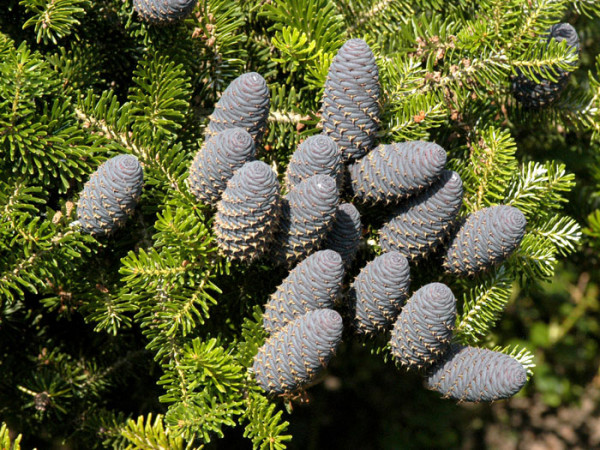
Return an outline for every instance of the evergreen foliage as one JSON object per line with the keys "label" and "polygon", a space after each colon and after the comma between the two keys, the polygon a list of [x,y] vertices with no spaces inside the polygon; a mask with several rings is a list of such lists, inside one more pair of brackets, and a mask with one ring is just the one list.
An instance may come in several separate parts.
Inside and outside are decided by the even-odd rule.
{"label": "evergreen foliage", "polygon": [[[354,327],[389,329],[408,295],[408,265],[400,262],[366,281],[365,270],[381,258],[376,232],[389,216],[383,205],[395,203],[432,185],[446,169],[457,172],[463,183],[463,200],[456,215],[461,221],[501,204],[520,210],[527,222],[520,245],[508,257],[476,276],[461,279],[441,272],[441,254],[431,253],[410,270],[414,290],[433,282],[445,282],[458,300],[454,345],[476,346],[457,354],[493,355],[489,361],[515,369],[515,383],[501,391],[440,388],[443,394],[463,400],[488,400],[515,393],[525,382],[524,369],[536,379],[532,354],[535,340],[514,342],[526,327],[518,325],[513,305],[559,274],[559,261],[581,249],[581,225],[585,223],[584,258],[575,259],[595,275],[600,232],[600,58],[598,54],[600,5],[586,0],[433,1],[305,0],[203,0],[190,3],[190,14],[165,27],[146,23],[129,0],[8,0],[0,12],[0,380],[1,448],[45,448],[59,442],[74,448],[196,448],[238,434],[256,449],[283,449],[291,441],[296,414],[285,412],[280,398],[267,395],[260,385],[275,374],[256,379],[252,369],[257,354],[266,355],[263,307],[293,266],[318,249],[336,249],[347,263],[347,277],[341,281],[348,302],[361,283],[373,285],[369,295],[391,287],[381,281],[395,268],[407,266],[395,279],[393,312],[382,314],[372,298],[358,299],[368,324]],[[275,245],[266,248],[267,237],[254,238],[252,260],[268,250],[284,268],[267,258],[241,265],[219,250],[223,205],[216,210],[198,199],[189,181],[194,178],[194,156],[220,130],[241,126],[255,138],[256,157],[271,171],[272,186],[284,177],[294,149],[321,132],[335,134],[340,104],[349,104],[338,91],[348,73],[341,70],[334,84],[330,70],[339,50],[350,40],[361,40],[361,56],[373,87],[366,88],[368,154],[349,165],[350,195],[330,177],[320,190],[306,180],[291,189],[283,203],[283,223],[277,232],[271,210],[259,221],[261,230],[278,233]],[[77,201],[93,173],[118,154],[136,158],[144,171],[144,189],[127,225],[102,238],[77,228]],[[513,77],[555,80],[560,76],[567,80],[561,96],[542,110],[527,110],[514,100],[510,89]],[[359,377],[370,377],[371,361],[359,360],[347,332],[331,379],[351,384]],[[581,57],[564,42],[546,41],[549,28],[562,21],[572,23],[581,39]],[[292,382],[295,388],[313,378],[322,363],[311,354],[311,369]],[[390,351],[376,339],[362,343],[375,353]],[[429,142],[430,159],[417,157],[417,142]],[[417,417],[422,407],[408,400],[401,407]],[[392,366],[399,383],[412,381]],[[385,178],[382,160],[395,160]],[[350,211],[348,222],[339,219],[341,209]],[[335,346],[340,342],[341,329],[335,328]],[[333,303],[334,309],[345,310],[348,304]],[[497,326],[508,307],[510,315]],[[468,366],[481,367],[480,358]]]}

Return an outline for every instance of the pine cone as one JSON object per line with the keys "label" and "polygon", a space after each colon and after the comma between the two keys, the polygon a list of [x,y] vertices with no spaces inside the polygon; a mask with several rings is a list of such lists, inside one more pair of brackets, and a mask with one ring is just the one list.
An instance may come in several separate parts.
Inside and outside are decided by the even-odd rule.
{"label": "pine cone", "polygon": [[354,313],[354,325],[357,333],[365,335],[387,330],[397,317],[407,297],[410,284],[410,273],[407,259],[398,252],[389,252],[381,255],[369,262],[361,271],[355,279],[349,291],[349,304]]}
{"label": "pine cone", "polygon": [[421,260],[430,254],[445,238],[462,204],[463,187],[460,177],[456,172],[445,170],[440,179],[429,188],[418,195],[410,198],[393,213],[393,217],[380,231],[380,245],[384,251],[399,251],[411,261]]}
{"label": "pine cone", "polygon": [[[512,89],[514,97],[525,107],[531,109],[537,109],[548,105],[556,101],[560,96],[567,84],[570,76],[570,72],[560,69],[556,70],[556,82],[544,78],[538,74],[539,84],[525,77],[520,70],[517,69],[517,75],[512,78]],[[566,40],[568,47],[580,53],[581,48],[579,38],[575,29],[569,23],[560,23],[552,26],[547,39],[549,43],[553,38],[559,42]]]}
{"label": "pine cone", "polygon": [[351,39],[342,46],[334,58],[330,66],[322,100],[321,122],[323,127],[323,133],[334,139],[342,150],[344,161],[360,158],[368,152],[375,144],[376,133],[379,123],[379,99],[380,89],[378,68],[373,53],[367,44],[362,39]]}
{"label": "pine cone", "polygon": [[217,211],[214,222],[214,229],[218,245],[224,254],[231,259],[244,262],[250,262],[262,256],[271,240],[280,214],[280,187],[275,173],[266,163],[259,161],[246,162],[240,169],[238,169],[229,181],[221,199],[217,204]]}
{"label": "pine cone", "polygon": [[362,234],[362,224],[359,212],[353,204],[349,203],[343,203],[338,206],[334,219],[333,226],[326,236],[322,247],[333,250],[340,254],[345,265],[348,266],[353,262],[359,247]]}
{"label": "pine cone", "polygon": [[265,312],[263,316],[263,326],[267,332],[272,333],[280,330],[283,326],[309,311],[317,309],[332,308],[341,286],[344,273],[343,260],[337,252],[330,250],[322,250],[313,254],[302,261],[293,269],[271,297],[265,306]]}
{"label": "pine cone", "polygon": [[446,151],[437,144],[419,141],[386,145],[381,145],[357,162],[349,166],[350,188],[356,199],[362,202],[389,204],[396,203],[403,199],[416,193],[432,184],[440,177],[446,163]]}
{"label": "pine cone", "polygon": [[525,368],[514,357],[490,350],[458,345],[452,345],[450,349],[440,362],[434,365],[431,369],[427,379],[428,388],[441,393],[445,397],[460,401],[477,402],[483,401],[488,402],[511,397],[517,393],[526,383],[527,375]]}
{"label": "pine cone", "polygon": [[516,208],[511,206],[500,205],[486,208],[470,214],[454,234],[450,241],[443,263],[446,272],[461,276],[472,275],[488,269],[495,265],[500,263],[517,248],[524,236],[526,225],[526,219],[522,212]]}
{"label": "pine cone", "polygon": [[338,187],[340,184],[343,166],[342,161],[342,154],[336,143],[329,137],[322,135],[316,135],[308,138],[300,144],[292,156],[286,172],[286,185],[289,191],[296,185],[312,176],[317,174],[330,176],[338,181]]}
{"label": "pine cone", "polygon": [[151,23],[164,25],[178,21],[189,15],[197,4],[197,0],[133,0],[133,5],[135,10],[143,20]]}
{"label": "pine cone", "polygon": [[281,394],[295,391],[313,380],[328,363],[341,341],[342,333],[342,318],[336,311],[329,309],[317,309],[307,313],[288,324],[278,332],[272,335],[259,350],[254,360],[253,369],[258,385],[270,394]]}
{"label": "pine cone", "polygon": [[270,93],[265,80],[260,74],[253,72],[243,74],[231,82],[216,105],[207,128],[207,135],[212,136],[225,129],[239,127],[246,129],[252,136],[256,143],[260,142],[266,129],[270,106]]}
{"label": "pine cone", "polygon": [[137,158],[132,155],[119,155],[106,161],[93,173],[81,192],[77,208],[78,219],[84,232],[99,236],[110,234],[125,223],[134,210],[141,196],[143,181],[143,170]]}
{"label": "pine cone", "polygon": [[411,368],[422,368],[430,365],[439,359],[447,349],[450,343],[456,319],[456,300],[452,292],[446,285],[439,283],[431,283],[417,290],[404,306],[400,315],[394,325],[391,335],[390,343],[393,356],[397,358],[402,365]]}
{"label": "pine cone", "polygon": [[228,181],[233,175],[234,171],[242,167],[244,163],[255,158],[255,145],[251,135],[242,128],[236,127],[223,130],[210,139],[206,140],[204,144],[196,154],[189,170],[188,186],[191,193],[201,202],[208,204],[215,204],[225,189]]}
{"label": "pine cone", "polygon": [[314,175],[296,186],[284,199],[282,203],[282,218],[275,239],[272,253],[273,259],[276,263],[290,266],[307,256],[318,248],[332,226],[339,201],[339,195],[334,178],[323,175]]}

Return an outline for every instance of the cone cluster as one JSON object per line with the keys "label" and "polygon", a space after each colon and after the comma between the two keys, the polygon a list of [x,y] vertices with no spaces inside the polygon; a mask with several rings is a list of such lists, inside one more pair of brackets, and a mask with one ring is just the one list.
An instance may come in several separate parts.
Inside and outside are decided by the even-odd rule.
{"label": "cone cluster", "polygon": [[297,390],[313,380],[328,363],[341,341],[343,325],[341,316],[335,311],[331,309],[317,309],[308,312],[286,325],[277,332],[271,335],[257,353],[252,368],[258,385],[270,394],[280,394],[289,393]]}
{"label": "cone cluster", "polygon": [[143,20],[151,23],[165,25],[181,20],[190,14],[196,5],[198,0],[133,0],[133,5],[135,10]]}
{"label": "cone cluster", "polygon": [[445,270],[449,273],[460,276],[473,275],[489,269],[503,261],[517,248],[524,236],[527,222],[525,217],[519,209],[511,206],[501,205],[482,209],[471,214],[460,225],[451,238],[444,256],[443,265]]}
{"label": "cone cluster", "polygon": [[442,360],[432,368],[427,376],[427,384],[429,388],[440,393],[445,397],[454,399],[458,401],[478,402],[482,401],[487,402],[513,397],[524,385],[527,379],[526,370],[516,359],[508,355],[491,350],[457,345],[452,345],[451,349],[445,354]]}
{"label": "cone cluster", "polygon": [[[570,72],[560,69],[555,69],[555,75],[556,81],[546,79],[539,75],[537,77],[540,81],[536,82],[527,78],[525,75],[518,71],[517,75],[513,77],[511,86],[514,97],[525,107],[531,109],[538,109],[546,106],[556,101],[560,96],[564,90],[568,82],[570,76]],[[581,49],[579,37],[574,27],[567,23],[560,23],[552,26],[549,31],[547,38],[548,42],[553,39],[559,42],[566,41],[569,48],[579,53]]]}
{"label": "cone cluster", "polygon": [[344,161],[360,158],[373,148],[379,123],[379,98],[380,92],[379,73],[375,58],[369,46],[362,39],[351,39],[342,46],[334,58],[328,72],[322,101],[321,122],[324,134],[331,137],[338,144],[342,151]]}
{"label": "cone cluster", "polygon": [[254,159],[256,155],[255,145],[252,136],[243,128],[235,127],[223,130],[207,140],[194,157],[189,171],[188,186],[191,193],[201,202],[208,204],[215,204],[220,198],[234,172],[247,162]]}
{"label": "cone cluster", "polygon": [[137,158],[132,155],[119,155],[106,161],[93,173],[81,192],[77,207],[78,218],[82,231],[98,236],[108,235],[123,225],[132,214],[141,196],[143,181],[143,170]]}
{"label": "cone cluster", "polygon": [[270,106],[270,93],[266,82],[262,76],[255,72],[250,72],[241,75],[229,84],[216,105],[207,128],[207,137],[213,136],[224,129],[239,127],[243,128],[251,135],[256,143],[260,142],[266,129]]}
{"label": "cone cluster", "polygon": [[344,274],[343,260],[338,253],[332,250],[321,250],[309,256],[292,269],[288,276],[271,296],[265,307],[265,312],[263,316],[263,328],[270,333],[274,333],[290,322],[309,311],[317,309],[333,308],[335,300],[339,292]]}

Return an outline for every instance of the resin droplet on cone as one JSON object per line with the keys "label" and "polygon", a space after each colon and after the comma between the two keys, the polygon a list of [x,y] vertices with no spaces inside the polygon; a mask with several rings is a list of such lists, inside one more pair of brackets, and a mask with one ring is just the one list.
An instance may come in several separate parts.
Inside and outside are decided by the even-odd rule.
{"label": "resin droplet on cone", "polygon": [[134,210],[141,195],[143,184],[143,170],[137,158],[132,155],[119,155],[104,162],[91,176],[80,195],[77,207],[78,219],[83,231],[98,236],[110,234],[125,223]]}
{"label": "resin droplet on cone", "polygon": [[265,311],[263,315],[263,326],[267,332],[274,333],[291,321],[311,310],[327,308],[332,308],[341,286],[344,273],[343,260],[337,252],[330,250],[321,250],[309,256],[301,262],[293,269],[271,297],[265,306]]}
{"label": "resin droplet on cone", "polygon": [[341,317],[336,311],[329,309],[317,309],[309,312],[289,323],[278,332],[272,335],[258,351],[253,363],[252,370],[259,386],[270,394],[280,394],[292,392],[311,382],[328,363],[341,341],[343,326]]}

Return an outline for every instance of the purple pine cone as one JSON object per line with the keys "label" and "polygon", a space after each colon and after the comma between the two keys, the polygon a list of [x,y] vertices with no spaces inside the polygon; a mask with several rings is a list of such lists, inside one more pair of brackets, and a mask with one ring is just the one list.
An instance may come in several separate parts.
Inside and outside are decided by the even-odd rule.
{"label": "purple pine cone", "polygon": [[[548,105],[556,101],[560,96],[567,84],[571,73],[561,69],[557,69],[556,81],[552,81],[544,78],[538,75],[539,83],[528,79],[518,70],[516,76],[512,77],[512,82],[511,87],[515,98],[525,107],[531,109],[538,109]],[[576,31],[573,26],[567,23],[560,23],[552,26],[548,35],[548,42],[553,39],[559,42],[566,40],[568,47],[580,53],[581,48],[579,38]]]}
{"label": "purple pine cone", "polygon": [[281,200],[279,183],[276,175],[268,165],[260,161],[253,161],[245,163],[234,175],[229,181],[221,199],[217,204],[217,211],[214,222],[214,229],[218,245],[224,254],[232,260],[250,262],[262,256],[273,237],[273,233],[279,220]]}
{"label": "purple pine cone", "polygon": [[332,308],[341,286],[344,273],[343,261],[339,254],[331,250],[321,250],[311,255],[302,261],[293,269],[271,297],[265,306],[265,312],[263,316],[263,326],[267,332],[272,333],[280,330],[283,326],[309,311],[316,309]]}
{"label": "purple pine cone", "polygon": [[411,197],[394,212],[393,217],[380,231],[380,245],[384,251],[399,251],[411,261],[415,261],[425,258],[444,240],[462,204],[463,187],[460,177],[456,172],[445,170],[442,174],[441,178],[428,189],[416,196]]}
{"label": "purple pine cone", "polygon": [[272,335],[258,351],[252,368],[258,385],[270,394],[280,394],[293,392],[313,380],[326,365],[334,354],[341,340],[343,327],[341,317],[336,311],[329,309],[318,309],[309,312],[289,323],[278,332]]}
{"label": "purple pine cone", "polygon": [[236,127],[224,130],[207,140],[195,156],[189,171],[188,186],[192,194],[200,201],[206,204],[215,204],[225,189],[228,181],[233,175],[234,171],[242,167],[246,162],[255,159],[255,145],[251,135],[242,128]]}
{"label": "purple pine cone", "polygon": [[338,206],[335,217],[332,229],[327,233],[322,247],[333,250],[340,254],[346,266],[350,265],[356,256],[362,235],[362,224],[359,212],[353,204],[349,203],[343,203]]}
{"label": "purple pine cone", "polygon": [[362,39],[351,39],[342,46],[334,58],[330,66],[322,100],[321,121],[324,134],[330,136],[339,146],[342,151],[344,161],[361,158],[375,145],[376,132],[379,125],[379,96],[380,92],[379,73],[375,58],[369,46]]}
{"label": "purple pine cone", "polygon": [[446,151],[437,144],[419,141],[387,145],[380,145],[366,156],[355,163],[349,166],[350,188],[355,198],[359,201],[367,203],[393,204],[417,193],[439,179],[446,163]]}
{"label": "purple pine cone", "polygon": [[128,218],[133,212],[141,196],[143,184],[143,170],[137,158],[132,155],[119,155],[106,161],[93,173],[81,192],[77,208],[78,219],[84,232],[99,236],[110,234],[125,223]]}
{"label": "purple pine cone", "polygon": [[448,246],[444,259],[443,265],[446,272],[460,276],[471,275],[484,271],[500,263],[517,248],[524,236],[527,222],[525,217],[519,209],[511,206],[500,205],[482,209],[470,214],[454,234]]}
{"label": "purple pine cone", "polygon": [[517,393],[526,383],[527,375],[525,368],[514,357],[490,350],[458,345],[452,345],[450,349],[440,362],[433,366],[427,378],[427,384],[429,389],[437,391],[447,398],[451,398],[463,402],[488,402],[511,397]]}
{"label": "purple pine cone", "polygon": [[279,264],[291,266],[314,251],[320,246],[333,224],[339,200],[339,193],[334,179],[324,175],[314,175],[296,186],[284,199],[282,203],[282,218],[274,240],[272,252],[273,260]]}
{"label": "purple pine cone", "polygon": [[181,20],[191,13],[197,3],[197,0],[133,0],[133,5],[135,10],[144,21],[156,24],[169,24]]}
{"label": "purple pine cone", "polygon": [[322,135],[316,135],[308,138],[300,144],[292,156],[286,172],[286,185],[289,191],[296,185],[312,176],[317,174],[330,176],[338,181],[338,187],[340,184],[343,166],[342,161],[342,155],[340,150],[336,143],[329,137]]}
{"label": "purple pine cone", "polygon": [[349,292],[349,298],[350,308],[354,310],[354,323],[357,333],[366,335],[387,330],[397,317],[407,297],[410,284],[410,274],[408,260],[398,252],[389,252],[381,255],[369,262],[361,271],[355,279]]}
{"label": "purple pine cone", "polygon": [[395,323],[391,334],[390,345],[393,356],[404,366],[411,368],[421,368],[426,367],[437,361],[447,349],[450,343],[456,319],[456,300],[452,292],[446,285],[439,283],[431,283],[417,290],[404,306],[400,315]]}
{"label": "purple pine cone", "polygon": [[270,106],[270,95],[268,87],[263,77],[255,72],[243,74],[231,82],[216,105],[207,128],[207,135],[212,136],[225,129],[237,127],[243,128],[252,136],[256,143],[260,142],[266,129]]}

